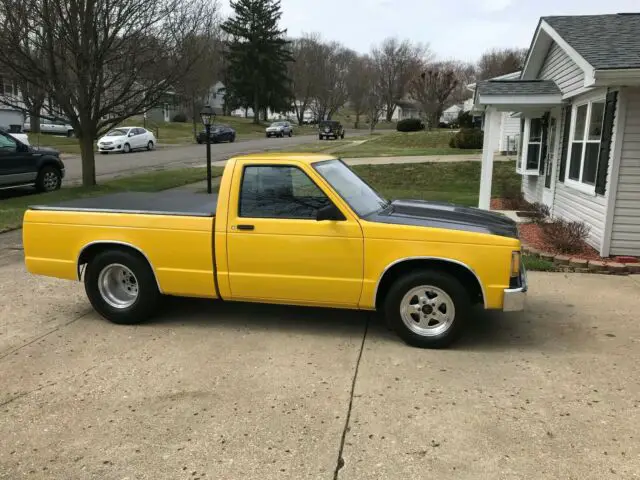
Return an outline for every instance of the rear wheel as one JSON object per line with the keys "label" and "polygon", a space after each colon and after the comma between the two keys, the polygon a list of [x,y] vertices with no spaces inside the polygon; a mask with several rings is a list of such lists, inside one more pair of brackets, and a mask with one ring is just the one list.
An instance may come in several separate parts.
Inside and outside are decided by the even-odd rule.
{"label": "rear wheel", "polygon": [[422,348],[445,348],[460,336],[470,310],[470,298],[464,286],[454,277],[446,273],[435,271],[415,271],[400,278],[391,286],[384,303],[385,315],[389,324],[404,341],[410,345]]}
{"label": "rear wheel", "polygon": [[231,143],[235,142],[236,137],[235,134],[231,136],[230,141]]}
{"label": "rear wheel", "polygon": [[53,166],[44,166],[39,172],[37,176],[36,183],[36,187],[38,191],[43,192],[49,192],[57,190],[61,187],[61,183],[62,177],[60,170]]}
{"label": "rear wheel", "polygon": [[139,254],[125,250],[114,249],[105,251],[95,256],[88,264],[84,278],[85,290],[90,301],[95,310],[106,319],[117,324],[137,324],[149,318],[155,313],[161,298],[154,274],[148,262]]}
{"label": "rear wheel", "polygon": [[151,151],[152,150],[154,149],[154,145],[153,141],[149,141],[147,145],[147,150]]}
{"label": "rear wheel", "polygon": [[290,130],[288,134],[289,137],[292,137],[292,131]]}

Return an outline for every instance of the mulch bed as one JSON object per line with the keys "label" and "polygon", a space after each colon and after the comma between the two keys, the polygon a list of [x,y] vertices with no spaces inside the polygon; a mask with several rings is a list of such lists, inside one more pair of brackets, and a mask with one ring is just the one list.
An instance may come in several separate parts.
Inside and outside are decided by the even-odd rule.
{"label": "mulch bed", "polygon": [[[528,246],[536,249],[542,252],[553,254],[564,254],[553,247],[553,246],[547,243],[543,235],[540,225],[532,223],[519,224],[520,237],[522,242]],[[567,255],[573,258],[578,258],[588,260],[610,261],[613,262],[617,260],[613,259],[603,259],[595,249],[587,244],[583,244],[580,249],[581,250]]]}

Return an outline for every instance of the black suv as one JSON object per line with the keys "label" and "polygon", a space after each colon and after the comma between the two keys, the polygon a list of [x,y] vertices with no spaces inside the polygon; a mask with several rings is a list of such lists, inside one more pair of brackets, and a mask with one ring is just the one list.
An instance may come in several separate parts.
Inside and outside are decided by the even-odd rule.
{"label": "black suv", "polygon": [[336,139],[339,138],[344,139],[345,133],[344,128],[340,122],[336,121],[323,121],[319,123],[319,138],[320,140],[332,138]]}
{"label": "black suv", "polygon": [[46,147],[36,148],[24,144],[0,129],[0,189],[12,187],[34,185],[40,192],[47,192],[59,189],[65,172],[65,168],[58,151]]}

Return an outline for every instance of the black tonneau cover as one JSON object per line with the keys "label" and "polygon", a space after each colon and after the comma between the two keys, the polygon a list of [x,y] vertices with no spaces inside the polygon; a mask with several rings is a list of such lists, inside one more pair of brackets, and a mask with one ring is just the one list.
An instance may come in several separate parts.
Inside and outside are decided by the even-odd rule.
{"label": "black tonneau cover", "polygon": [[72,200],[49,205],[37,205],[29,207],[33,210],[66,211],[76,211],[163,215],[209,217],[215,216],[218,196],[214,195],[175,191],[151,193],[128,192],[118,193],[97,197]]}

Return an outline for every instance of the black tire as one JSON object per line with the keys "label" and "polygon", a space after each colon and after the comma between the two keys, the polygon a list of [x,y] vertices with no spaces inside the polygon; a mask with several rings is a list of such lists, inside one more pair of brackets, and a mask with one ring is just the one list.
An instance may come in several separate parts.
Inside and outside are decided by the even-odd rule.
{"label": "black tire", "polygon": [[289,131],[288,136],[291,137],[292,137],[292,131]]}
{"label": "black tire", "polygon": [[74,137],[74,131],[72,130],[68,130],[67,133],[67,137],[70,138]]}
{"label": "black tire", "polygon": [[130,153],[132,150],[130,146],[130,144],[126,143],[123,148],[123,153]]}
{"label": "black tire", "polygon": [[323,140],[323,136],[321,135],[319,135],[319,140],[322,141]]}
{"label": "black tire", "polygon": [[109,153],[105,151],[100,151],[99,153],[103,155],[107,155]]}
{"label": "black tire", "polygon": [[[464,286],[456,278],[449,274],[435,270],[425,270],[412,272],[401,277],[392,285],[384,300],[384,313],[390,327],[409,345],[421,348],[446,348],[461,335],[470,312],[470,301],[468,293]],[[435,287],[447,294],[453,303],[454,313],[453,321],[441,332],[430,334],[420,334],[408,327],[403,320],[401,313],[401,303],[404,297],[414,288],[421,286]]]}
{"label": "black tire", "polygon": [[344,131],[341,135],[341,139],[344,139],[345,136]]}
{"label": "black tire", "polygon": [[47,165],[42,167],[38,173],[36,180],[36,189],[40,192],[49,192],[54,191],[60,189],[61,185],[62,177],[61,173],[59,169],[51,165]]}
{"label": "black tire", "polygon": [[232,135],[230,139],[230,142],[233,143],[235,142],[236,136],[234,135]]}
{"label": "black tire", "polygon": [[147,145],[147,150],[150,151],[154,149],[154,145],[153,141],[149,141]]}
{"label": "black tire", "polygon": [[[92,305],[97,312],[112,323],[124,325],[131,325],[140,323],[152,317],[158,308],[161,298],[154,274],[147,261],[140,254],[121,249],[112,249],[98,254],[88,263],[84,277],[85,291]],[[108,303],[103,297],[98,286],[100,274],[107,267],[114,264],[124,265],[134,274],[138,288],[138,295],[133,304],[125,308],[117,308]]]}

